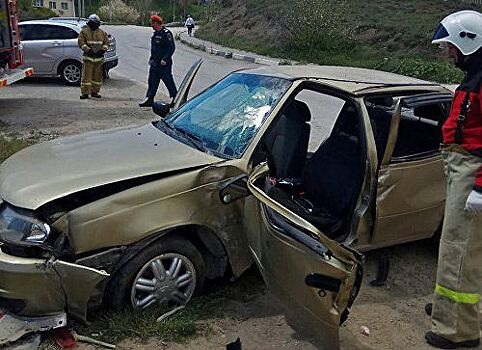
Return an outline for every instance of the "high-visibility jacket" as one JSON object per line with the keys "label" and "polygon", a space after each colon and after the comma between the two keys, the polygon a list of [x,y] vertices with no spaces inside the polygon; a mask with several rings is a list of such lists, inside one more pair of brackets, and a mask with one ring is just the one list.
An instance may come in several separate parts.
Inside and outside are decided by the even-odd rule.
{"label": "high-visibility jacket", "polygon": [[107,51],[109,47],[109,42],[108,37],[106,32],[99,28],[94,31],[91,30],[88,26],[84,26],[81,31],[78,38],[78,45],[82,50],[84,52],[83,59],[94,62],[102,62],[104,58],[100,57],[92,57],[86,54],[91,50],[95,53],[101,50]]}
{"label": "high-visibility jacket", "polygon": [[[450,113],[442,129],[444,144],[450,144],[459,143],[464,149],[473,154],[482,157],[482,64],[481,66],[482,57],[474,61],[474,69],[469,69],[466,78],[456,90]],[[474,188],[477,192],[482,192],[482,163],[481,167],[477,173]],[[456,140],[457,129],[460,129],[460,140]],[[463,118],[459,118],[462,114]]]}

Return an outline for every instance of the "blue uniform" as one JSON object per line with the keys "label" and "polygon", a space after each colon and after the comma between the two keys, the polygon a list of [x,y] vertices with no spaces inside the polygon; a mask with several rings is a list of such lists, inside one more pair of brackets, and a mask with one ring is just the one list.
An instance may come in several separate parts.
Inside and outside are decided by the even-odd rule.
{"label": "blue uniform", "polygon": [[[154,100],[160,81],[162,80],[166,86],[169,92],[171,98],[175,97],[177,93],[177,89],[174,82],[172,74],[172,56],[175,50],[175,45],[173,35],[167,28],[163,27],[162,29],[155,31],[151,39],[151,55],[149,61],[150,67],[149,72],[147,98],[151,100]],[[165,61],[167,65],[161,65],[161,60]]]}

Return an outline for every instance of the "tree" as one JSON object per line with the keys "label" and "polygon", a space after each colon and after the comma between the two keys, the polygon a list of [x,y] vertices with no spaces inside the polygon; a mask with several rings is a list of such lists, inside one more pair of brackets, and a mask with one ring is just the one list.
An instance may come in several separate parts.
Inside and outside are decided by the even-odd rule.
{"label": "tree", "polygon": [[110,0],[108,3],[102,6],[98,10],[99,16],[104,20],[106,20],[112,23],[121,23],[136,24],[140,16],[139,12],[134,8],[127,5],[121,0]]}
{"label": "tree", "polygon": [[147,24],[148,22],[150,12],[152,3],[152,0],[129,0],[127,4],[135,8],[140,14],[140,20],[141,24]]}

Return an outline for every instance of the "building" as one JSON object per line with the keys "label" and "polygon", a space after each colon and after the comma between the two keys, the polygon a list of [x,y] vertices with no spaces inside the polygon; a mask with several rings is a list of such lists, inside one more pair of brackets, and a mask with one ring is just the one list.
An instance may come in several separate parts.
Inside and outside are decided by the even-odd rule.
{"label": "building", "polygon": [[75,15],[74,4],[74,0],[33,0],[33,7],[43,7],[48,8],[52,11],[63,17],[74,17]]}

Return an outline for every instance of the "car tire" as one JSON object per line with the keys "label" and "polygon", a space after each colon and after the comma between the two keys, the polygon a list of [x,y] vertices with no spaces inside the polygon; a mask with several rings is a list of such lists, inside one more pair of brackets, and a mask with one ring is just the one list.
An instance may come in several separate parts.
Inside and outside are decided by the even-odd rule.
{"label": "car tire", "polygon": [[[167,238],[153,243],[127,262],[111,279],[104,294],[104,303],[113,310],[121,310],[126,307],[139,311],[143,311],[151,306],[163,303],[169,308],[187,303],[195,293],[201,291],[205,277],[205,265],[202,255],[195,246],[185,239],[175,238]],[[152,264],[159,266],[159,260],[162,264],[166,274],[164,282],[160,283],[154,276]],[[175,257],[181,260],[182,266],[175,277],[169,276]],[[187,276],[190,272],[193,277],[193,282],[185,285],[180,284],[176,285],[175,281],[184,278],[183,283],[189,282]],[[137,288],[151,288],[155,290],[144,291]],[[168,298],[174,295],[171,300],[164,300],[169,293]],[[142,304],[138,303],[145,300],[149,300]],[[180,298],[179,291],[184,297]]]}
{"label": "car tire", "polygon": [[79,86],[81,82],[82,70],[82,64],[77,61],[69,61],[62,63],[59,69],[59,74],[63,80],[66,85],[71,86]]}

